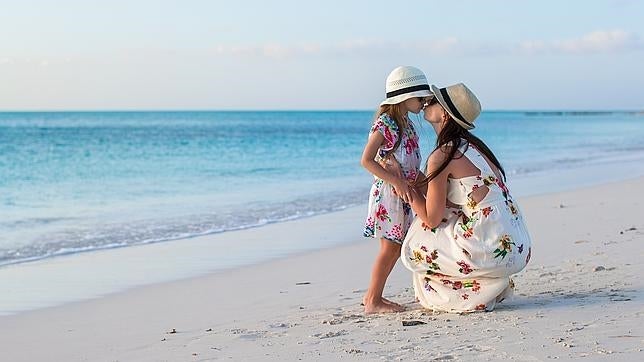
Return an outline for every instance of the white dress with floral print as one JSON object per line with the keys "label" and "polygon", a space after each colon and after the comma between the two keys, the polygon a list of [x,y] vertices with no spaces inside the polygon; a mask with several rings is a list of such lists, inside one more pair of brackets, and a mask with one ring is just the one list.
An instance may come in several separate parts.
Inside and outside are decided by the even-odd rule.
{"label": "white dress with floral print", "polygon": [[[413,213],[409,204],[404,202],[395,192],[392,185],[379,178],[375,177],[370,193],[367,219],[365,223],[364,237],[384,238],[401,245],[413,219]],[[420,153],[418,143],[418,136],[411,122],[407,121],[409,126],[400,133],[394,120],[384,113],[374,121],[371,132],[380,132],[384,137],[384,144],[379,149],[377,157],[384,157],[388,151],[392,150],[399,136],[402,133],[401,142],[393,155],[400,165],[405,178],[410,181],[414,181],[418,175],[420,163]]]}
{"label": "white dress with floral print", "polygon": [[[413,223],[402,246],[401,255],[404,266],[413,272],[413,284],[416,296],[422,306],[429,309],[452,312],[492,311],[497,303],[512,294],[514,284],[510,276],[522,270],[528,263],[531,253],[531,240],[522,215],[502,180],[498,179],[483,157],[474,146],[463,140],[464,144],[459,149],[481,172],[481,176],[474,176],[457,179],[448,179],[448,200],[460,208],[446,208],[444,219],[438,227],[429,230],[419,217]],[[490,190],[478,204],[469,195],[479,187],[486,187]]]}

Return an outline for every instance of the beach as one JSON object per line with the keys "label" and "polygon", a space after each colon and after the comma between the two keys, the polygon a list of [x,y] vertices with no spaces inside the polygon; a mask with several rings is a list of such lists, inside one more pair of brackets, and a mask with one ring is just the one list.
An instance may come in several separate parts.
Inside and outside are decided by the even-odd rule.
{"label": "beach", "polygon": [[[574,190],[518,198],[533,238],[533,257],[527,268],[515,277],[516,293],[512,300],[502,302],[494,311],[466,315],[426,312],[415,303],[409,275],[399,262],[390,276],[385,293],[388,298],[404,304],[408,310],[398,314],[364,316],[360,303],[366,287],[378,243],[357,236],[366,210],[361,206],[302,219],[185,240],[66,256],[40,262],[50,264],[101,263],[101,259],[146,263],[146,258],[154,259],[154,250],[181,258],[179,250],[201,248],[206,263],[208,253],[219,248],[218,237],[240,245],[264,241],[269,249],[275,242],[335,245],[306,251],[253,264],[214,271],[201,276],[130,288],[124,291],[60,305],[0,316],[2,360],[12,361],[58,360],[66,361],[336,360],[341,359],[374,360],[508,360],[529,361],[558,359],[611,360],[640,360],[644,346],[642,266],[644,227],[641,215],[644,178],[581,187]],[[1,271],[21,278],[21,268],[29,268],[29,262]]]}
{"label": "beach", "polygon": [[[65,361],[457,361],[644,360],[644,267],[644,92],[644,21],[644,2],[473,2],[467,3],[311,2],[304,8],[293,2],[137,1],[100,3],[35,1],[6,3],[0,14],[3,38],[0,64],[0,168],[0,362]],[[434,158],[460,138],[459,149],[434,178]],[[405,245],[399,254],[388,239]],[[418,204],[422,184],[427,205]],[[451,209],[441,216],[443,198]],[[469,313],[430,311],[428,307]]]}

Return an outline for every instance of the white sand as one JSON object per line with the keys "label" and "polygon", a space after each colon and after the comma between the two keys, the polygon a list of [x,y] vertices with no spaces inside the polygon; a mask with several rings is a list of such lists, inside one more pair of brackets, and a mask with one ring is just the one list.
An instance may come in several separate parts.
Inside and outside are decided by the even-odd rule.
{"label": "white sand", "polygon": [[[182,361],[222,359],[231,360],[335,360],[339,359],[384,360],[532,360],[570,359],[635,361],[643,358],[644,338],[643,269],[640,261],[644,255],[644,179],[633,180],[562,193],[520,199],[533,237],[533,257],[527,269],[516,277],[517,295],[512,301],[502,303],[494,312],[465,315],[427,313],[414,304],[407,271],[399,263],[390,278],[386,294],[392,299],[406,304],[411,311],[389,315],[364,316],[359,304],[367,283],[378,243],[356,237],[354,244],[294,256],[249,267],[224,271],[202,277],[138,288],[97,299],[0,317],[0,359],[4,361]],[[303,243],[321,238],[340,238],[359,232],[364,214],[363,207],[342,212],[245,231],[225,233],[227,239],[265,238],[267,249],[281,236],[300,239]],[[403,326],[402,321],[421,321],[421,325]]]}

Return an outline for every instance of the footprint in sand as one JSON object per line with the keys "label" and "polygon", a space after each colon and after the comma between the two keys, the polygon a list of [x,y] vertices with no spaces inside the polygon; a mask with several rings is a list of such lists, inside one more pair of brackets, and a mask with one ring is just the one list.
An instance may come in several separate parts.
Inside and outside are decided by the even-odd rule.
{"label": "footprint in sand", "polygon": [[323,320],[322,323],[323,324],[335,325],[344,323],[346,321],[354,320],[358,319],[362,319],[363,317],[362,315],[354,314],[347,315],[340,313],[335,313],[330,316],[333,318]]}
{"label": "footprint in sand", "polygon": [[331,331],[326,333],[319,333],[312,335],[312,337],[316,337],[320,339],[323,339],[332,338],[348,334],[348,331],[344,330],[340,330],[335,332]]}
{"label": "footprint in sand", "polygon": [[269,331],[259,330],[250,330],[243,328],[234,328],[230,330],[230,333],[234,335],[238,335],[238,338],[243,340],[247,340],[254,341],[258,339],[265,338],[265,336],[268,332]]}

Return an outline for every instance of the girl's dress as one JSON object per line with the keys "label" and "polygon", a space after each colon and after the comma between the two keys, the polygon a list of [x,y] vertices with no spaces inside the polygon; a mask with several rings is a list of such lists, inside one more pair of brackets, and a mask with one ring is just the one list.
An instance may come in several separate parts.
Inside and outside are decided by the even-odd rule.
{"label": "girl's dress", "polygon": [[[367,219],[365,223],[364,237],[385,238],[401,245],[413,219],[413,213],[409,204],[404,202],[395,192],[392,185],[379,178],[375,177],[370,193]],[[408,121],[408,127],[400,132],[395,121],[385,113],[374,121],[371,132],[380,132],[385,137],[384,145],[380,147],[377,157],[384,158],[388,151],[392,150],[398,138],[401,137],[401,142],[393,155],[402,168],[403,176],[408,180],[413,182],[418,176],[421,158],[418,143],[418,136],[412,123]]]}
{"label": "girl's dress", "polygon": [[[413,272],[413,284],[416,296],[422,306],[429,309],[452,312],[492,311],[496,303],[511,295],[514,285],[510,276],[522,270],[527,264],[531,255],[531,240],[522,215],[502,180],[498,179],[484,158],[476,148],[466,141],[458,150],[480,170],[480,175],[448,180],[448,200],[460,208],[446,208],[444,218],[438,227],[430,229],[417,217],[405,238],[401,253],[403,264]],[[469,195],[479,187],[487,187],[489,192],[478,204]]]}

